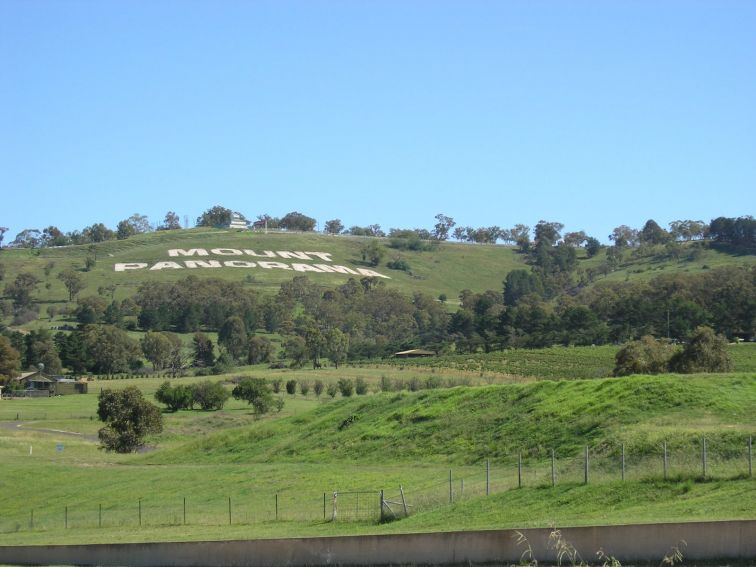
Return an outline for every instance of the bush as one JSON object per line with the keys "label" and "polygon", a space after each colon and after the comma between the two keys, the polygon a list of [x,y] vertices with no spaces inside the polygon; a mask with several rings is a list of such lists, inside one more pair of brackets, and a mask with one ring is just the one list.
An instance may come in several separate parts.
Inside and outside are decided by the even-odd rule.
{"label": "bush", "polygon": [[655,339],[651,336],[644,336],[640,340],[628,342],[615,356],[615,367],[613,372],[614,376],[623,376],[633,374],[656,374],[668,371],[670,361],[675,354],[676,348],[669,343]]}
{"label": "bush", "polygon": [[368,386],[364,379],[358,376],[355,383],[355,393],[358,395],[364,395],[368,393]]}
{"label": "bush", "polygon": [[190,387],[192,395],[192,401],[201,407],[201,409],[206,411],[211,410],[221,410],[231,395],[221,383],[208,380],[194,384]]}
{"label": "bush", "polygon": [[410,270],[410,265],[405,260],[396,258],[385,265],[390,269],[407,272],[411,271]]}
{"label": "bush", "polygon": [[327,387],[327,393],[331,398],[335,398],[335,397],[338,393],[339,390],[336,384],[332,383],[329,383]]}
{"label": "bush", "polygon": [[345,379],[339,379],[337,385],[338,389],[343,397],[351,397],[354,392],[354,382],[350,379],[343,378]]}
{"label": "bush", "polygon": [[274,402],[273,396],[269,388],[264,379],[258,378],[246,377],[239,380],[238,384],[233,388],[232,395],[235,399],[239,399],[247,401],[253,408],[253,412],[256,418],[258,418],[268,412],[272,406]]}
{"label": "bush", "polygon": [[732,365],[727,348],[727,341],[724,336],[715,334],[713,330],[706,326],[700,326],[693,333],[684,348],[672,358],[670,365],[673,371],[684,373],[707,372],[726,372],[732,369]]}
{"label": "bush", "polygon": [[165,405],[170,412],[175,412],[181,409],[187,409],[192,406],[193,398],[193,394],[192,389],[185,385],[180,385],[173,387],[167,379],[161,385],[155,393],[154,396],[157,401]]}
{"label": "bush", "polygon": [[297,381],[292,379],[293,380],[288,380],[286,383],[286,390],[287,394],[292,395],[296,395]]}
{"label": "bush", "polygon": [[310,385],[308,381],[300,381],[299,386],[301,394],[306,397],[310,389]]}
{"label": "bush", "polygon": [[280,393],[281,389],[282,380],[280,379],[276,379],[271,381],[272,392],[277,394]]}
{"label": "bush", "polygon": [[314,388],[315,396],[319,398],[322,393],[324,389],[324,383],[320,380],[316,380],[314,384]]}

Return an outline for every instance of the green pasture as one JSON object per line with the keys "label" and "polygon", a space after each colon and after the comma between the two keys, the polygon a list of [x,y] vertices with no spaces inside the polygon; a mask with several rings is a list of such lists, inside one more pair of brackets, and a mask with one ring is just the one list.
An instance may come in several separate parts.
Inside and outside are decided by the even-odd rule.
{"label": "green pasture", "polygon": [[[756,486],[748,474],[747,439],[756,433],[756,374],[749,372],[560,380],[517,379],[508,375],[438,368],[387,366],[272,371],[262,367],[246,367],[240,372],[268,379],[322,381],[361,377],[371,385],[368,395],[349,398],[279,394],[287,401],[283,409],[256,420],[246,403],[230,400],[221,412],[189,410],[165,414],[165,432],[150,439],[145,453],[118,455],[98,450],[96,408],[99,389],[136,385],[150,398],[164,378],[92,381],[87,395],[0,401],[0,511],[0,545],[57,543],[226,539],[633,522],[754,518]],[[381,380],[404,382],[413,377],[425,385],[456,379],[471,386],[379,392]],[[400,519],[378,524],[378,494],[381,489]],[[403,519],[400,486],[412,513]],[[742,361],[748,363],[751,345],[739,345]],[[585,485],[585,447],[589,448],[589,485]],[[707,471],[703,475],[702,440],[707,441]],[[172,378],[173,383],[192,383],[205,377]],[[664,477],[663,443],[667,443],[667,481]],[[337,495],[337,520],[332,522],[334,491]],[[227,382],[232,375],[208,378]],[[552,448],[555,483],[552,487]]]}

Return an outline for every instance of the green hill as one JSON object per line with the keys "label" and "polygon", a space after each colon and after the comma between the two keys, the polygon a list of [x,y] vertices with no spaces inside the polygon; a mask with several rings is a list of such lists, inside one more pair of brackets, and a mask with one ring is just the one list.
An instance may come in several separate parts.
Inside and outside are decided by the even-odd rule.
{"label": "green hill", "polygon": [[[389,247],[390,240],[343,236],[330,236],[317,233],[267,233],[206,229],[191,229],[138,235],[125,240],[104,242],[93,246],[88,245],[37,249],[3,249],[0,253],[0,262],[5,268],[4,282],[12,281],[20,272],[31,272],[41,281],[33,297],[42,303],[64,303],[69,298],[57,274],[71,268],[80,271],[87,286],[81,295],[94,294],[100,286],[116,285],[116,299],[122,299],[133,294],[141,283],[172,281],[192,275],[242,281],[255,289],[270,291],[296,275],[308,275],[314,282],[329,286],[337,285],[356,275],[348,273],[318,273],[318,269],[301,272],[277,267],[260,267],[259,262],[280,262],[290,267],[295,264],[344,266],[360,277],[359,270],[372,270],[388,277],[386,284],[408,294],[420,291],[436,297],[444,293],[453,304],[460,291],[466,289],[474,291],[501,290],[503,281],[510,270],[527,267],[525,257],[513,247],[442,242],[428,251],[397,250]],[[688,254],[684,245],[678,259],[628,258],[614,271],[597,277],[597,281],[635,279],[644,280],[661,273],[688,272],[692,273],[726,265],[754,265],[756,256],[730,254],[712,249],[694,249]],[[368,266],[361,258],[361,246],[375,240],[385,248],[385,255],[377,267]],[[309,259],[281,258],[278,252],[323,252],[330,262],[317,255],[310,255]],[[592,259],[580,258],[580,267],[597,269],[606,260],[603,252]],[[169,250],[191,251],[196,249],[207,250],[207,256],[169,256]],[[220,268],[186,267],[187,261],[220,262]],[[385,264],[398,258],[409,265],[408,271],[389,269]],[[115,272],[116,264],[147,264],[141,268]],[[256,267],[226,267],[223,262],[254,262]],[[84,268],[87,256],[96,257],[96,264],[87,272]],[[174,262],[181,268],[161,266],[154,269],[161,262]],[[221,255],[211,252],[219,249],[225,250]],[[247,255],[246,250],[252,251],[259,256]],[[269,250],[273,257],[264,257]]]}
{"label": "green hill", "polygon": [[207,436],[179,448],[147,457],[153,463],[231,462],[342,462],[383,463],[389,454],[391,461],[472,464],[487,460],[510,462],[520,450],[533,459],[544,459],[551,447],[564,457],[579,455],[583,446],[590,445],[603,457],[614,458],[622,442],[630,455],[656,454],[663,439],[677,450],[695,455],[701,434],[709,437],[711,446],[724,457],[743,452],[746,437],[756,431],[756,382],[752,373],[742,374],[681,376],[671,375],[554,382],[548,381],[477,388],[459,388],[411,393],[390,393],[347,399],[323,405],[301,416],[267,422]]}

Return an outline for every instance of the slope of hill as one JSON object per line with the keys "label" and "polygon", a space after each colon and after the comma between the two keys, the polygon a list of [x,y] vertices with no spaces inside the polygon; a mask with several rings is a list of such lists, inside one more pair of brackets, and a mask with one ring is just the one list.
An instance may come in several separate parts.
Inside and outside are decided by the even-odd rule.
{"label": "slope of hill", "polygon": [[446,462],[460,464],[478,463],[484,460],[511,460],[520,450],[535,458],[546,456],[548,450],[555,447],[560,455],[578,455],[583,446],[592,445],[599,454],[614,454],[622,442],[632,454],[657,453],[662,439],[677,449],[697,446],[703,433],[724,454],[741,452],[748,435],[756,432],[756,381],[751,373],[740,374],[679,376],[670,375],[536,383],[426,391],[417,393],[388,393],[325,404],[304,415],[260,424],[205,437],[179,448],[147,457],[154,463],[207,462],[341,462],[382,463],[390,453],[395,462]]}
{"label": "slope of hill", "polygon": [[[444,293],[453,304],[460,291],[466,289],[476,292],[502,289],[502,282],[510,270],[527,267],[524,256],[513,247],[445,242],[428,251],[397,250],[389,247],[389,239],[373,239],[345,236],[330,236],[317,233],[267,233],[206,229],[157,232],[135,236],[125,240],[104,242],[91,247],[86,245],[43,249],[3,249],[0,253],[0,262],[5,268],[4,281],[10,282],[21,272],[33,273],[41,282],[33,297],[43,303],[62,303],[68,299],[62,282],[55,277],[62,271],[71,268],[80,271],[86,285],[82,295],[94,294],[100,286],[117,285],[115,295],[118,300],[131,295],[144,282],[174,281],[191,274],[200,277],[213,277],[246,282],[252,288],[270,292],[296,275],[308,275],[314,282],[329,286],[341,284],[350,277],[363,277],[358,270],[372,270],[391,279],[383,279],[387,284],[409,294],[420,291],[436,297]],[[693,253],[682,253],[678,259],[628,258],[614,271],[597,277],[596,281],[647,279],[661,273],[695,272],[726,265],[756,265],[756,256],[730,254],[712,249],[698,249]],[[378,266],[370,266],[362,260],[361,247],[374,241],[385,247],[385,255]],[[605,251],[593,258],[581,258],[580,265],[585,268],[598,268],[605,260]],[[389,269],[385,264],[398,258],[409,265],[409,271]],[[325,268],[301,268],[302,263],[308,266],[343,266],[345,273],[327,272]],[[315,252],[319,255],[280,257],[279,252]],[[84,268],[88,255],[96,259],[96,264],[87,272]],[[300,265],[301,272],[291,268],[295,263]],[[186,261],[195,262],[194,267],[187,267]],[[123,271],[115,271],[118,264],[122,265]],[[265,262],[285,265],[287,269]],[[182,250],[172,256],[170,250]]]}

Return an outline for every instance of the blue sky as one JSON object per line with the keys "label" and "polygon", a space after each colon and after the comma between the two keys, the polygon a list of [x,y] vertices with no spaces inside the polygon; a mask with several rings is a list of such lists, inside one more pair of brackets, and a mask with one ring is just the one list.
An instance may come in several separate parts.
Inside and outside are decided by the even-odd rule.
{"label": "blue sky", "polygon": [[436,213],[447,213],[463,226],[534,224],[541,219],[564,222],[567,230],[585,230],[603,240],[620,223],[639,227],[650,217],[665,225],[671,220],[754,214],[756,176],[756,1],[637,1],[327,1],[48,1],[2,0],[0,10],[0,226],[9,227],[6,243],[21,229],[56,225],[67,232],[100,221],[112,226],[137,211],[159,222],[169,209],[193,221],[204,210],[218,203],[253,217],[264,212],[278,217],[295,209],[323,221],[338,217],[348,226],[378,223],[385,227],[431,227]]}

